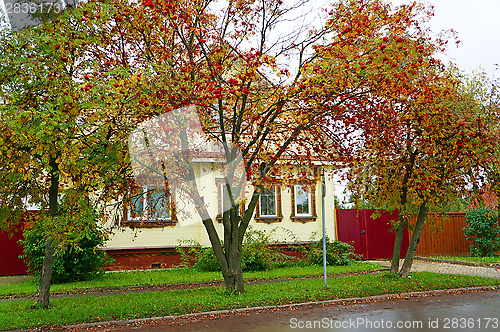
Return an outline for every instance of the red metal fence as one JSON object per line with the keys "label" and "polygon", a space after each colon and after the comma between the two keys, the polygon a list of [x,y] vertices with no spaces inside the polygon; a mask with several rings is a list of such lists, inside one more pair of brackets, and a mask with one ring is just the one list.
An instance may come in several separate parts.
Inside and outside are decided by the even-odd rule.
{"label": "red metal fence", "polygon": [[[375,220],[370,218],[375,210],[350,210],[338,209],[337,214],[337,228],[338,240],[346,242],[353,241],[356,253],[362,255],[365,259],[380,258],[392,258],[392,253],[395,235],[390,229],[389,220],[397,220],[397,212],[392,214],[385,213]],[[426,256],[466,256],[470,254],[470,241],[466,239],[462,228],[466,226],[465,213],[447,213],[445,214],[429,214],[417,247],[417,255]],[[405,256],[409,241],[413,233],[411,227],[404,235],[401,257]],[[414,225],[416,220],[409,222]]]}
{"label": "red metal fence", "polygon": [[[390,232],[391,226],[391,220],[397,220],[399,214],[395,210],[392,214],[385,212],[375,219],[370,218],[377,210],[364,209],[366,210],[337,209],[337,228],[338,240],[345,242],[352,242],[355,249],[355,253],[361,255],[365,259],[391,258],[392,256],[395,238],[395,232]],[[408,247],[409,240],[407,231],[405,231],[401,251],[401,257],[404,257]]]}
{"label": "red metal fence", "polygon": [[[462,227],[466,226],[465,219],[465,213],[448,213],[446,214],[429,214],[426,219],[426,223],[422,232],[420,240],[417,247],[417,255],[428,256],[438,255],[451,256],[465,256],[470,254],[470,247],[471,241],[466,240]],[[410,237],[413,231],[410,230]]]}
{"label": "red metal fence", "polygon": [[18,242],[22,237],[22,225],[19,225],[10,237],[7,232],[0,232],[0,276],[9,275],[23,275],[27,274],[27,268],[25,263],[18,257],[23,253],[22,246]]}

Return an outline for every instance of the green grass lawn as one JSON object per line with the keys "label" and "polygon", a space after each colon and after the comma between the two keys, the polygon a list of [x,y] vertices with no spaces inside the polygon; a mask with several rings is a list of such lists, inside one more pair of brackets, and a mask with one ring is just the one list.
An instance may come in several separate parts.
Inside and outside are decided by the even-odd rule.
{"label": "green grass lawn", "polygon": [[328,279],[328,288],[323,288],[323,279],[294,280],[272,283],[246,285],[246,294],[236,295],[228,295],[223,287],[205,287],[194,289],[177,289],[165,291],[119,294],[118,295],[69,297],[51,300],[52,308],[45,310],[30,310],[33,300],[0,301],[0,330],[22,329],[55,325],[59,326],[78,323],[184,314],[196,312],[266,305],[274,305],[386,294],[475,286],[500,285],[500,280],[468,276],[435,274],[427,272],[412,273],[410,278],[401,278],[384,272],[376,275],[346,276]]}
{"label": "green grass lawn", "polygon": [[[177,269],[136,271],[106,273],[92,280],[86,281],[52,285],[51,292],[75,292],[98,288],[112,288],[132,286],[153,285],[187,283],[206,282],[223,280],[220,272],[200,272],[190,268],[181,268]],[[290,267],[257,272],[248,272],[244,273],[245,279],[273,279],[291,277],[321,276],[323,273],[323,268],[319,266],[306,266],[302,267]],[[0,297],[6,297],[12,295],[33,295],[38,293],[38,282],[33,280],[21,283],[0,286]],[[355,262],[346,266],[331,266],[327,267],[327,273],[331,275],[344,274],[353,272],[380,269],[381,265],[362,262]]]}
{"label": "green grass lawn", "polygon": [[431,258],[461,261],[474,262],[487,263],[500,263],[500,256],[481,257],[465,256],[434,256]]}

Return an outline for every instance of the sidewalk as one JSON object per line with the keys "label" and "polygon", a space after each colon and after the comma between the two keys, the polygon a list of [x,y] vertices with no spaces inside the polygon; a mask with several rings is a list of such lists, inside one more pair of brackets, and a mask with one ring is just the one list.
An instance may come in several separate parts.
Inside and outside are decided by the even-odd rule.
{"label": "sidewalk", "polygon": [[[455,274],[475,276],[500,279],[500,268],[484,266],[474,266],[455,263],[437,262],[418,258],[414,260],[411,268],[411,272],[429,272],[449,274]],[[369,262],[381,264],[384,267],[390,267],[390,261],[382,260],[374,260]],[[400,260],[400,268],[402,265],[404,260]]]}
{"label": "sidewalk", "polygon": [[34,279],[32,276],[26,275],[24,276],[0,276],[0,287],[4,285],[11,284],[21,283],[22,282]]}

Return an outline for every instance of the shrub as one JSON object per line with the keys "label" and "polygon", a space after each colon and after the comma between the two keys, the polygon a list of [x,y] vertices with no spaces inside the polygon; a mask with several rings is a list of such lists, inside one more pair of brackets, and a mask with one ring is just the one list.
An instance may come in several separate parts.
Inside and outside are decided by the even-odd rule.
{"label": "shrub", "polygon": [[201,252],[197,261],[194,265],[193,267],[198,270],[203,271],[220,271],[220,268],[217,260],[212,248],[210,247],[202,247]]}
{"label": "shrub", "polygon": [[[331,241],[327,237],[326,246],[326,257],[327,265],[347,265],[356,257],[354,253],[354,248],[351,244],[339,241]],[[311,243],[309,250],[307,254],[307,262],[310,264],[323,265],[323,243],[322,239]]]}
{"label": "shrub", "polygon": [[[265,232],[253,229],[249,227],[245,235],[242,252],[242,269],[244,272],[255,271],[262,271],[278,267],[290,266],[295,263],[294,259],[269,247],[269,245],[272,241],[272,237],[273,231],[269,232]],[[192,267],[202,271],[220,271],[218,263],[212,248],[210,247],[204,247],[192,240],[181,240],[180,245],[189,245],[189,247],[178,246],[177,251],[182,255],[184,264],[187,265],[193,260],[197,262]]]}
{"label": "shrub", "polygon": [[467,226],[463,227],[463,230],[467,239],[473,241],[470,247],[470,251],[472,255],[478,257],[493,256],[500,248],[500,230],[497,219],[497,213],[492,209],[482,207],[480,208],[468,211],[466,215],[466,220]]}
{"label": "shrub", "polygon": [[272,241],[273,231],[267,233],[263,231],[256,230],[251,227],[249,227],[245,235],[243,247],[242,267],[243,271],[264,271],[273,268],[273,262],[277,260],[279,253],[269,247],[269,245]]}
{"label": "shrub", "polygon": [[[90,279],[103,272],[103,266],[112,261],[101,248],[105,243],[107,237],[104,229],[97,226],[97,221],[98,217],[96,212],[90,208],[83,211],[76,216],[71,217],[71,214],[63,212],[61,216],[57,217],[57,221],[58,227],[64,227],[63,237],[54,235],[56,245],[54,257],[54,262],[51,283],[59,283],[84,280]],[[27,265],[30,273],[39,278],[45,253],[45,233],[53,234],[50,223],[33,224],[32,227],[25,230],[23,234],[24,240],[19,241],[23,247],[23,258]]]}

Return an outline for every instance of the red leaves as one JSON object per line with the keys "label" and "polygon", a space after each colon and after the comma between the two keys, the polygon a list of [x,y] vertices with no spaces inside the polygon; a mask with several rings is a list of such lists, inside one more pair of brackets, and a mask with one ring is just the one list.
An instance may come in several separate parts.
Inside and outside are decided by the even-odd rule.
{"label": "red leaves", "polygon": [[154,5],[151,0],[146,0],[142,2],[142,5],[149,7],[153,7]]}

